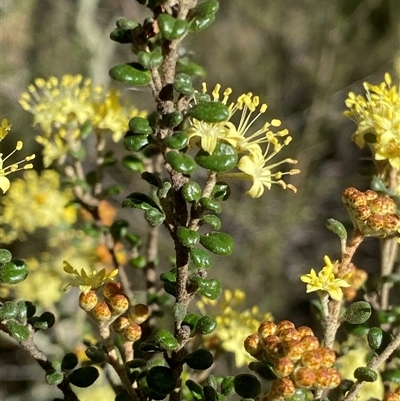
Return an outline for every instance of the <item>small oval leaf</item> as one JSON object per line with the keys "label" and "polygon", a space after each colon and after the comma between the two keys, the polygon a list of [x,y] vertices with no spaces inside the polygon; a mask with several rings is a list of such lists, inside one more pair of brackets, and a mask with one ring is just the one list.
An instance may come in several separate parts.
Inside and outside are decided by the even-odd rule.
{"label": "small oval leaf", "polygon": [[232,238],[229,234],[225,233],[217,232],[211,232],[200,237],[200,242],[205,248],[218,255],[222,256],[226,256],[231,254],[233,250],[234,243]]}
{"label": "small oval leaf", "polygon": [[203,121],[209,123],[215,123],[227,121],[229,118],[229,112],[228,107],[224,104],[220,102],[204,102],[196,105],[188,112],[189,116],[198,120]]}

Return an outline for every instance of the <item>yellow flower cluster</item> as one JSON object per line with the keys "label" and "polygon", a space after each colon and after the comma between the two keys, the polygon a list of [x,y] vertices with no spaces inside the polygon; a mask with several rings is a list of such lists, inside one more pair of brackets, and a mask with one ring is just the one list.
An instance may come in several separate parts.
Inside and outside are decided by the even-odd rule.
{"label": "yellow flower cluster", "polygon": [[352,118],[357,124],[357,130],[353,135],[353,139],[360,148],[367,142],[371,149],[376,160],[387,160],[393,168],[400,170],[400,86],[391,86],[392,80],[390,75],[387,72],[384,77],[384,81],[378,85],[373,85],[367,82],[363,83],[366,91],[365,97],[351,92],[345,102],[349,110],[344,113],[347,116]]}
{"label": "yellow flower cluster", "polygon": [[[281,127],[281,121],[277,119],[265,123],[261,128],[250,133],[251,127],[260,116],[266,112],[267,104],[260,105],[259,97],[249,93],[240,95],[236,102],[228,105],[229,113],[229,120],[219,123],[208,123],[194,119],[187,131],[192,145],[198,145],[211,155],[219,141],[224,141],[235,147],[238,153],[244,154],[239,161],[237,167],[243,173],[230,173],[220,174],[221,178],[233,178],[250,180],[254,183],[247,193],[254,198],[260,197],[264,192],[264,188],[270,189],[273,184],[278,184],[285,189],[290,189],[296,192],[296,188],[282,179],[283,175],[292,175],[300,173],[299,169],[292,169],[285,172],[279,171],[271,172],[283,163],[296,164],[296,160],[288,158],[274,163],[269,164],[272,159],[286,146],[291,142],[292,138],[286,128],[275,132],[271,129]],[[223,97],[220,101],[220,91],[221,87],[218,83],[212,92],[213,101],[219,101],[226,105],[232,90],[228,87],[223,93]],[[231,120],[237,112],[241,114],[239,123],[235,125]],[[207,92],[206,84],[203,84],[203,93]],[[252,115],[257,112],[258,107],[258,114]],[[259,145],[263,145],[264,149]]]}
{"label": "yellow flower cluster", "polygon": [[[27,170],[33,168],[33,164],[28,162],[35,158],[34,154],[26,157],[21,161],[16,162],[5,167],[4,162],[8,160],[14,153],[21,150],[23,146],[23,141],[18,141],[16,146],[14,150],[10,153],[7,156],[3,157],[3,153],[0,153],[0,188],[3,194],[4,194],[9,190],[10,186],[10,181],[7,176],[10,174],[20,170]],[[7,136],[11,129],[12,125],[8,123],[8,119],[3,119],[1,124],[0,131],[0,142]],[[22,166],[20,166],[24,163],[26,163]]]}
{"label": "yellow flower cluster", "polygon": [[243,349],[243,342],[250,332],[256,331],[261,321],[273,319],[270,313],[262,314],[256,306],[249,309],[244,310],[242,305],[245,300],[245,293],[238,289],[233,291],[227,290],[216,300],[210,300],[204,297],[197,302],[197,306],[203,315],[210,314],[216,317],[217,326],[214,332],[210,336],[206,336],[208,348],[220,348],[235,355],[235,363],[238,368],[252,362],[251,356]]}
{"label": "yellow flower cluster", "polygon": [[0,237],[2,243],[10,243],[17,239],[24,240],[27,233],[32,233],[38,228],[54,227],[60,225],[67,225],[68,227],[76,221],[76,210],[74,206],[66,206],[73,198],[71,190],[62,191],[60,188],[60,177],[58,173],[52,170],[44,170],[40,176],[36,171],[31,170],[24,173],[23,179],[18,179],[14,181],[12,186],[5,197],[2,200],[2,223],[0,229]]}
{"label": "yellow flower cluster", "polygon": [[36,79],[34,84],[28,85],[28,91],[22,94],[20,103],[23,108],[34,115],[34,125],[39,125],[44,133],[35,138],[43,147],[44,163],[46,167],[54,161],[66,155],[72,142],[79,140],[86,136],[89,129],[99,134],[112,131],[112,139],[115,143],[120,140],[127,129],[129,119],[136,116],[145,116],[146,112],[141,112],[133,107],[126,107],[120,103],[120,93],[114,89],[107,91],[101,86],[94,86],[89,78],[84,79],[81,75],[64,75],[60,80],[53,76],[46,80],[40,78]]}
{"label": "yellow flower cluster", "polygon": [[351,287],[347,280],[351,276],[346,275],[341,278],[337,278],[335,275],[335,264],[333,264],[328,256],[325,256],[324,259],[325,265],[319,273],[317,274],[313,268],[310,272],[311,273],[300,276],[300,280],[307,284],[307,293],[317,291],[323,291],[328,293],[331,298],[337,301],[341,300],[343,296],[342,287]]}

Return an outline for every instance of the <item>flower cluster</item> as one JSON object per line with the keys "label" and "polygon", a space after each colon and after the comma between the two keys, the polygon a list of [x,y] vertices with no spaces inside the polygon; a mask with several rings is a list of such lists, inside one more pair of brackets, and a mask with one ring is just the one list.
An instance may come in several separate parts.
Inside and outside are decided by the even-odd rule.
{"label": "flower cluster", "polygon": [[[265,123],[261,128],[250,133],[250,128],[259,117],[267,111],[267,104],[260,105],[259,97],[250,93],[240,95],[236,102],[229,105],[229,116],[226,121],[218,123],[209,123],[193,119],[190,126],[187,130],[192,146],[197,145],[212,155],[218,142],[223,141],[234,147],[239,154],[243,154],[236,167],[243,173],[231,173],[221,174],[220,177],[250,180],[254,183],[247,193],[254,198],[260,197],[264,192],[264,188],[270,189],[273,184],[278,184],[285,189],[290,189],[296,192],[296,188],[292,185],[285,183],[282,177],[286,175],[292,175],[300,173],[299,169],[292,169],[285,172],[272,170],[285,163],[290,164],[297,164],[296,160],[288,158],[274,163],[269,163],[281,150],[291,142],[292,137],[288,135],[288,130],[284,129],[274,132],[273,129],[281,126],[281,121],[277,119]],[[220,85],[216,85],[212,93],[213,101],[220,101]],[[229,87],[223,93],[222,103],[226,105],[232,91]],[[232,124],[232,118],[237,112],[241,114],[238,125]],[[203,95],[208,91],[203,83]],[[253,115],[258,109],[258,113],[254,117]]]}
{"label": "flower cluster", "polygon": [[260,324],[257,333],[248,336],[243,345],[249,354],[260,361],[267,362],[272,368],[277,378],[273,381],[269,392],[262,401],[279,401],[295,394],[297,389],[310,389],[319,390],[336,388],[340,383],[341,377],[339,371],[333,367],[336,360],[336,353],[331,349],[320,345],[318,338],[314,336],[312,329],[306,326],[297,327],[290,321],[285,320],[276,324],[268,320]]}
{"label": "flower cluster", "polygon": [[44,228],[62,225],[71,226],[76,220],[76,208],[72,205],[66,205],[73,199],[72,190],[61,191],[60,176],[56,171],[50,170],[44,170],[41,175],[34,171],[26,171],[22,179],[16,179],[7,194],[2,200],[3,209],[2,216],[2,224],[0,228],[0,234],[1,242],[6,243],[10,243],[17,239],[24,240],[27,233],[31,234],[38,228]]}
{"label": "flower cluster", "polygon": [[78,286],[82,291],[79,297],[79,305],[84,311],[88,313],[101,325],[112,325],[115,331],[123,336],[126,341],[137,341],[141,336],[141,329],[140,324],[149,318],[149,309],[147,305],[141,304],[130,305],[130,301],[124,292],[121,283],[113,280],[118,273],[116,269],[107,274],[105,268],[98,272],[94,271],[88,274],[83,268],[80,272],[71,266],[68,262],[64,261],[64,271],[75,276],[75,281],[66,287]]}
{"label": "flower cluster", "polygon": [[393,391],[389,391],[385,392],[384,396],[383,401],[400,401],[400,386],[396,386],[398,387]]}
{"label": "flower cluster", "polygon": [[[33,163],[28,163],[35,158],[34,154],[26,157],[22,160],[11,164],[5,167],[4,164],[15,152],[20,151],[23,147],[23,141],[18,141],[14,150],[10,153],[7,156],[3,157],[3,153],[0,153],[0,188],[3,194],[9,190],[10,186],[10,181],[7,176],[10,174],[20,170],[27,170],[33,168]],[[0,131],[0,142],[7,136],[11,129],[12,125],[8,123],[8,119],[3,119],[1,124]],[[26,163],[22,166],[20,165]]]}
{"label": "flower cluster", "polygon": [[271,313],[261,314],[256,306],[250,309],[240,311],[245,300],[245,293],[237,288],[235,291],[225,290],[222,296],[217,300],[210,300],[204,297],[197,303],[197,306],[204,315],[210,314],[210,309],[213,308],[213,314],[216,318],[217,326],[213,333],[205,338],[207,342],[207,348],[221,348],[228,352],[234,353],[236,366],[241,367],[251,362],[251,358],[243,349],[242,344],[248,333],[257,329],[261,321],[266,320],[272,320]]}
{"label": "flower cluster", "polygon": [[325,265],[322,269],[317,275],[314,269],[311,269],[310,273],[301,276],[300,279],[307,284],[307,293],[317,291],[323,291],[328,293],[331,298],[337,301],[341,300],[343,296],[342,287],[350,287],[351,285],[348,281],[351,276],[351,273],[347,273],[347,274],[340,278],[336,277],[336,272],[337,262],[332,263],[329,257],[325,255],[324,259]]}
{"label": "flower cluster", "polygon": [[379,196],[374,190],[368,190],[364,192],[360,191],[355,188],[349,187],[344,190],[342,196],[342,200],[349,213],[354,226],[357,229],[365,236],[372,237],[378,237],[383,238],[400,231],[400,217],[396,212],[397,207],[395,201],[391,198],[387,196]]}
{"label": "flower cluster", "polygon": [[400,87],[392,86],[390,74],[386,73],[384,77],[384,82],[378,85],[373,85],[367,82],[363,83],[366,91],[366,97],[350,92],[348,98],[345,103],[349,110],[345,112],[345,115],[354,119],[357,124],[357,129],[352,138],[360,148],[366,143],[371,147],[375,160],[387,160],[393,168],[400,170],[400,115],[399,111],[400,107]]}
{"label": "flower cluster", "polygon": [[72,144],[84,138],[91,129],[97,133],[112,132],[112,139],[115,143],[120,140],[125,132],[130,118],[137,116],[144,116],[146,113],[140,111],[133,107],[124,107],[120,101],[120,93],[114,89],[107,91],[101,86],[94,86],[89,78],[85,79],[80,75],[64,75],[60,80],[53,76],[46,80],[40,78],[36,79],[34,84],[28,85],[28,91],[22,94],[20,103],[23,108],[34,115],[34,125],[39,125],[44,133],[35,138],[43,147],[44,163],[46,167],[56,160],[65,156],[69,150],[76,150]]}

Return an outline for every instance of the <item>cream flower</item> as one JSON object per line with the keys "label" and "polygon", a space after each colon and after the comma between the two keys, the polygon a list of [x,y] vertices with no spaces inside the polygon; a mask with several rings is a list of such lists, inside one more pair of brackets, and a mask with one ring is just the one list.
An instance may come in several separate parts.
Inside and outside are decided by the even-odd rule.
{"label": "cream flower", "polygon": [[324,291],[328,293],[331,298],[337,301],[341,300],[343,296],[343,291],[342,293],[341,287],[350,287],[350,284],[345,280],[349,277],[346,275],[342,278],[336,278],[334,272],[335,265],[333,264],[328,256],[324,256],[324,261],[326,265],[322,269],[317,275],[314,269],[311,269],[310,273],[301,276],[300,279],[303,282],[307,284],[307,288],[306,292],[308,293],[316,291]]}

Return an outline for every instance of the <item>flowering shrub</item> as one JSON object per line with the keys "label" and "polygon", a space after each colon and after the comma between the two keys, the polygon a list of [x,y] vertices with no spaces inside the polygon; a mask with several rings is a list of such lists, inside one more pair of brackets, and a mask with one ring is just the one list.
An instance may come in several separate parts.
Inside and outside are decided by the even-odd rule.
{"label": "flowering shrub", "polygon": [[[21,96],[20,105],[32,115],[44,168],[41,172],[33,162],[35,154],[5,166],[24,145],[21,140],[7,157],[0,153],[1,224],[0,236],[3,247],[33,239],[28,260],[15,259],[8,249],[0,249],[0,330],[18,343],[43,369],[46,384],[57,387],[65,401],[90,399],[124,401],[168,400],[219,401],[230,399],[273,401],[305,401],[400,400],[400,307],[391,304],[391,288],[400,281],[396,268],[400,227],[400,109],[399,90],[387,72],[381,85],[364,84],[366,95],[349,93],[345,114],[358,124],[353,139],[359,147],[368,145],[376,168],[369,190],[363,191],[350,187],[343,190],[342,200],[352,223],[350,238],[344,225],[331,217],[325,226],[339,238],[340,258],[335,261],[324,255],[324,267],[302,274],[296,284],[318,299],[312,303],[317,323],[315,328],[287,320],[275,321],[272,313],[244,307],[245,293],[239,289],[225,291],[213,274],[212,255],[228,256],[233,252],[234,238],[222,229],[221,212],[229,200],[233,180],[244,180],[247,196],[242,202],[266,196],[276,183],[277,190],[290,189],[286,196],[296,196],[297,189],[289,178],[300,173],[295,158],[280,156],[291,151],[292,136],[281,120],[267,116],[268,106],[251,92],[233,98],[233,88],[222,89],[218,83],[209,94],[205,82],[198,90],[194,80],[202,68],[194,64],[185,69],[179,47],[185,36],[199,33],[213,22],[219,7],[218,0],[172,2],[140,1],[153,15],[141,23],[121,17],[109,37],[119,44],[131,44],[128,62],[111,67],[109,74],[114,80],[132,87],[148,87],[154,99],[154,110],[144,111],[124,103],[119,91],[98,86],[80,75],[36,79]],[[373,281],[352,259],[365,237],[381,242],[381,275]],[[119,184],[107,173],[115,166],[124,167],[128,178],[139,173],[147,189]],[[171,240],[169,265],[159,262],[159,230],[166,231]],[[222,355],[233,354],[236,370],[225,374],[218,370]],[[148,231],[139,235],[136,222],[131,217],[132,208],[141,211]],[[61,301],[67,298],[73,306],[74,326],[68,326]],[[121,207],[128,211],[121,218],[109,197],[125,192]],[[58,351],[42,350],[37,332],[60,346]],[[3,118],[0,130],[1,143],[9,134],[12,126]],[[120,158],[114,153],[116,143],[128,153]],[[18,178],[8,177],[19,170],[27,170]]]}

